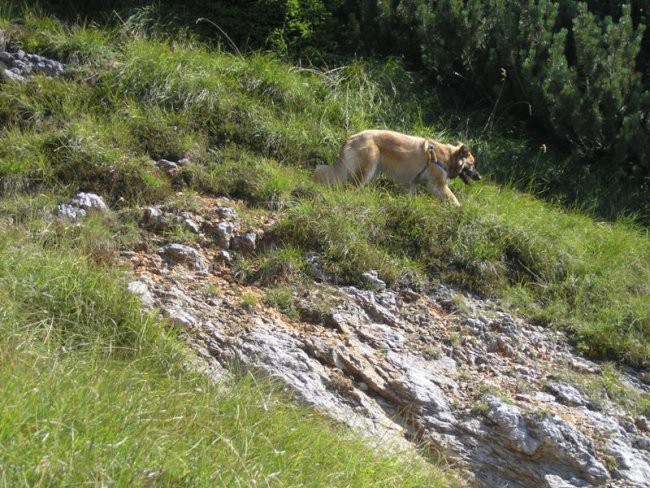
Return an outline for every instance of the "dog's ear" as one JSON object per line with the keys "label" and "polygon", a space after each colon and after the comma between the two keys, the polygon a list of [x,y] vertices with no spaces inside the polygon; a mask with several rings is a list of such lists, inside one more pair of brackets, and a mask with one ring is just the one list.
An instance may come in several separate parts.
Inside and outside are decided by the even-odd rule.
{"label": "dog's ear", "polygon": [[458,145],[459,145],[458,150],[459,154],[464,157],[469,155],[470,154],[470,150],[468,146],[466,144],[459,142]]}

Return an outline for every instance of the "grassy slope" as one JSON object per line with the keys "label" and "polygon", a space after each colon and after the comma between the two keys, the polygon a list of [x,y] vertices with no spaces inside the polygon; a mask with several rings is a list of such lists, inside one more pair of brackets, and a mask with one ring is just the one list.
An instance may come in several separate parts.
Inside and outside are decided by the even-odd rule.
{"label": "grassy slope", "polygon": [[[452,118],[434,109],[435,98],[425,92],[394,62],[367,68],[358,63],[326,74],[292,68],[262,54],[245,58],[208,50],[190,42],[155,41],[128,30],[110,32],[87,28],[65,30],[53,21],[38,19],[18,28],[8,27],[27,49],[75,61],[76,72],[66,81],[35,79],[25,84],[7,86],[0,95],[0,121],[4,121],[9,144],[0,147],[0,176],[7,189],[29,188],[39,184],[63,192],[81,188],[101,192],[114,202],[123,197],[127,204],[163,199],[172,192],[168,182],[146,162],[151,158],[190,155],[194,163],[185,172],[186,183],[197,190],[242,196],[254,203],[288,207],[275,233],[286,245],[324,252],[328,264],[353,283],[367,267],[375,267],[392,283],[403,275],[434,275],[475,290],[504,297],[535,319],[570,329],[583,351],[594,356],[624,359],[633,364],[644,364],[648,358],[650,329],[650,241],[646,230],[625,222],[601,223],[504,187],[482,184],[469,191],[455,186],[466,204],[458,211],[426,198],[408,198],[384,187],[357,192],[316,189],[310,181],[311,166],[322,160],[333,160],[344,135],[368,126],[396,128],[449,140],[453,135],[442,125]],[[471,125],[464,136],[478,149],[485,170],[504,164],[505,153],[519,165],[532,157],[548,166],[551,155],[532,152],[524,141],[496,136],[472,137]],[[430,116],[417,101],[440,115],[438,124],[426,127],[421,120]]]}
{"label": "grassy slope", "polygon": [[136,301],[127,295],[118,271],[93,263],[91,251],[111,246],[105,223],[95,218],[86,227],[42,226],[31,220],[32,232],[17,227],[0,235],[0,381],[3,387],[0,409],[0,481],[3,486],[42,486],[93,483],[126,486],[231,486],[238,484],[393,486],[447,485],[451,479],[433,467],[398,456],[379,454],[310,410],[283,402],[266,386],[257,385],[250,378],[215,387],[203,377],[183,370],[184,352],[155,319],[140,314]]}
{"label": "grassy slope", "polygon": [[[118,250],[140,240],[137,229],[123,213],[92,218],[80,227],[51,221],[56,202],[80,187],[96,189],[115,202],[124,197],[129,204],[160,199],[172,193],[169,183],[146,164],[150,150],[169,157],[196,147],[207,134],[184,133],[188,119],[162,108],[154,112],[112,89],[113,80],[88,80],[94,68],[87,64],[68,81],[36,78],[25,84],[0,86],[2,144],[0,174],[4,196],[0,201],[0,384],[4,385],[0,407],[0,486],[52,486],[91,483],[124,486],[231,486],[235,485],[364,486],[447,486],[458,482],[442,469],[404,455],[379,452],[308,408],[294,405],[273,392],[272,388],[246,377],[218,387],[183,368],[187,352],[154,318],[142,315],[136,302],[126,291],[122,270],[111,268]],[[41,51],[52,45],[78,60],[108,61],[118,58],[118,46],[104,33],[92,30],[62,31],[57,23],[42,19],[28,23],[20,33],[28,51]],[[130,44],[131,55],[148,43]],[[178,116],[183,130],[174,124]],[[2,27],[13,27],[4,19]]]}
{"label": "grassy slope", "polygon": [[[189,155],[193,162],[183,173],[187,185],[197,190],[246,197],[252,204],[285,209],[273,233],[281,248],[260,257],[251,272],[268,280],[281,279],[280,272],[304,273],[303,251],[320,251],[326,266],[350,282],[357,282],[361,272],[374,267],[390,283],[422,283],[430,276],[505,298],[526,315],[568,329],[586,354],[646,364],[650,341],[650,239],[645,231],[625,222],[602,223],[511,190],[485,183],[469,191],[456,186],[464,205],[459,211],[422,196],[413,198],[401,195],[384,182],[362,190],[316,188],[310,181],[311,167],[322,159],[332,161],[344,136],[365,127],[391,127],[447,140],[468,139],[479,151],[487,174],[507,156],[520,164],[531,157],[553,162],[518,139],[475,135],[471,123],[459,128],[453,116],[436,110],[435,97],[426,94],[394,63],[370,67],[357,63],[325,75],[293,68],[262,54],[244,58],[210,51],[189,41],[175,42],[146,38],[130,26],[114,32],[82,27],[66,29],[51,19],[28,16],[20,27],[1,19],[0,25],[28,51],[54,56],[71,63],[71,74],[63,81],[36,77],[23,84],[5,84],[0,91],[0,123],[5,141],[0,147],[0,174],[3,218],[12,217],[14,230],[3,231],[3,262],[0,284],[3,348],[0,376],[13,393],[2,400],[24,416],[16,424],[12,416],[0,418],[0,437],[15,439],[0,454],[12,480],[65,475],[71,480],[96,476],[126,480],[160,468],[160,459],[171,459],[168,485],[180,480],[192,484],[220,476],[207,459],[233,451],[223,483],[234,476],[261,481],[276,470],[275,450],[289,452],[279,476],[299,480],[341,471],[342,458],[346,467],[337,484],[417,484],[432,472],[416,469],[411,476],[392,459],[377,458],[354,443],[337,445],[339,435],[326,425],[313,430],[318,442],[301,426],[297,438],[262,427],[250,434],[279,441],[246,443],[248,424],[224,425],[207,413],[227,408],[213,397],[223,394],[241,408],[257,392],[243,387],[244,396],[235,399],[182,372],[163,373],[179,356],[156,324],[139,317],[121,290],[118,276],[107,272],[117,241],[126,246],[139,237],[128,217],[131,205],[172,197],[170,183],[147,162],[152,158]],[[79,230],[59,229],[39,221],[42,212],[79,189],[98,191],[122,211],[105,222],[91,221]],[[46,452],[33,444],[48,432],[44,425],[59,426],[44,442],[57,441],[56,459],[35,460]],[[305,459],[331,453],[329,469],[317,469]],[[34,391],[61,391],[62,403],[52,405]],[[170,402],[156,422],[141,421],[168,397]],[[197,469],[187,462],[191,446],[184,438],[196,438]],[[277,406],[278,417],[294,423],[293,407]],[[135,405],[131,411],[114,417],[111,409],[116,403]],[[77,418],[89,418],[90,428],[63,429]],[[66,457],[71,445],[84,453],[83,463]],[[184,426],[190,431],[178,430],[178,416],[201,420]],[[19,260],[13,259],[9,244],[24,247]],[[129,454],[137,457],[134,469],[125,468]],[[264,404],[253,402],[251,416],[258,415]],[[228,442],[237,438],[245,444],[233,450]],[[90,406],[79,400],[106,397]],[[125,385],[118,394],[109,387],[112,383]],[[323,452],[308,451],[310,445],[323,446]],[[100,291],[97,282],[114,284]],[[187,411],[179,403],[196,405]]]}

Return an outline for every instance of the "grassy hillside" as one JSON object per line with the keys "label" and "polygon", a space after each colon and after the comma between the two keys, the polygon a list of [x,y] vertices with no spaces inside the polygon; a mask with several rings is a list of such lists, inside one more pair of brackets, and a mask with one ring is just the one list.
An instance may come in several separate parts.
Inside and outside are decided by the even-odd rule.
{"label": "grassy hillside", "polygon": [[71,62],[70,74],[63,80],[35,77],[26,83],[5,85],[0,95],[0,116],[7,143],[0,148],[0,174],[5,194],[29,193],[42,188],[62,196],[81,189],[95,191],[122,207],[165,199],[173,193],[169,181],[148,163],[152,158],[189,156],[192,161],[183,174],[186,185],[199,191],[244,197],[255,205],[286,209],[275,231],[276,240],[286,246],[322,252],[327,265],[350,283],[368,268],[376,268],[390,283],[431,277],[504,298],[534,319],[571,330],[579,347],[591,356],[615,358],[642,365],[647,360],[650,323],[650,241],[646,230],[626,222],[604,223],[501,186],[479,184],[469,191],[454,183],[464,203],[459,211],[425,197],[409,198],[382,183],[361,191],[316,189],[310,177],[313,166],[323,160],[332,162],[345,135],[367,127],[390,127],[446,140],[467,139],[477,151],[483,173],[531,161],[552,164],[552,155],[533,151],[524,141],[497,134],[475,137],[469,118],[460,133],[451,114],[442,112],[434,126],[422,123],[429,111],[435,112],[435,96],[419,90],[414,80],[394,62],[372,66],[357,63],[327,72],[299,69],[260,54],[245,58],[207,49],[190,41],[149,39],[127,23],[121,30],[107,31],[86,27],[64,28],[52,19],[37,17],[19,26],[4,21],[4,30],[26,50],[47,54]]}
{"label": "grassy hillside", "polygon": [[[0,483],[5,486],[63,486],[91,483],[121,486],[223,486],[259,484],[341,486],[446,486],[454,481],[440,470],[402,456],[380,454],[307,408],[292,405],[249,377],[216,387],[201,375],[189,373],[182,367],[186,360],[184,350],[153,318],[141,314],[135,300],[127,295],[120,271],[92,261],[101,247],[105,254],[113,247],[111,222],[92,221],[80,229],[32,220],[0,232],[0,381],[4,387],[0,407]],[[3,201],[3,212],[11,205]],[[39,202],[28,202],[33,209]]]}
{"label": "grassy hillside", "polygon": [[[25,49],[62,57],[71,63],[71,76],[64,80],[35,77],[24,84],[0,84],[1,165],[0,234],[0,381],[4,387],[0,407],[0,481],[3,486],[52,486],[91,483],[121,486],[230,486],[234,485],[403,486],[450,486],[458,482],[443,469],[405,455],[380,452],[308,408],[295,405],[273,391],[273,387],[246,377],[218,386],[184,368],[188,352],[156,318],[141,314],[137,301],[126,292],[124,271],[113,266],[118,251],[139,242],[138,228],[125,216],[136,203],[163,199],[172,194],[171,184],[148,166],[149,156],[172,156],[190,151],[207,152],[210,133],[188,113],[172,110],[172,99],[153,111],[129,79],[140,68],[121,63],[138,55],[167,54],[168,45],[142,40],[123,42],[130,36],[82,28],[68,31],[51,19],[30,19],[20,27],[3,17],[0,26]],[[54,206],[79,188],[96,189],[122,210],[75,225],[53,220]],[[189,86],[176,86],[167,93],[195,94],[197,106],[213,103]],[[232,59],[229,69],[255,70],[253,61]],[[199,50],[195,62],[204,62],[212,56]],[[192,60],[189,47],[183,53]]]}
{"label": "grassy hillside", "polygon": [[[345,135],[367,127],[389,127],[448,141],[467,140],[478,153],[483,174],[522,164],[554,164],[554,158],[513,135],[479,131],[480,122],[441,110],[434,93],[428,93],[394,61],[370,66],[359,62],[325,72],[288,66],[267,53],[244,57],[210,50],[191,39],[148,38],[132,20],[112,32],[87,26],[65,27],[52,18],[27,14],[16,24],[6,12],[0,24],[11,44],[67,62],[69,66],[65,79],[30,78],[27,82],[0,85],[0,180],[2,225],[0,272],[0,315],[3,327],[0,378],[8,387],[0,420],[0,462],[10,467],[2,481],[33,484],[50,479],[114,479],[127,484],[153,471],[162,484],[206,484],[215,479],[226,485],[234,479],[306,482],[346,485],[432,485],[443,476],[429,467],[404,468],[400,461],[363,450],[357,441],[341,442],[341,433],[306,411],[274,402],[273,415],[262,414],[266,406],[256,389],[241,385],[221,391],[171,366],[182,361],[178,347],[151,318],[141,316],[126,294],[118,271],[109,271],[117,250],[140,240],[129,208],[174,197],[171,182],[150,163],[151,159],[190,157],[182,175],[183,187],[206,193],[225,194],[246,199],[252,207],[281,209],[281,218],[271,233],[269,250],[244,266],[251,277],[269,282],[308,275],[304,252],[319,251],[325,267],[349,283],[357,283],[362,272],[375,268],[390,284],[426,287],[429,281],[441,280],[507,301],[519,312],[548,325],[566,329],[584,354],[647,366],[650,347],[650,239],[646,230],[625,221],[606,223],[489,182],[466,189],[454,184],[463,206],[457,210],[425,196],[405,197],[383,180],[363,190],[317,188],[310,179],[313,167],[324,160],[332,162]],[[91,220],[79,228],[53,223],[48,213],[78,190],[95,191],[106,197],[114,212],[104,220]],[[250,423],[233,415],[245,406]],[[114,415],[115,404],[129,407]]]}

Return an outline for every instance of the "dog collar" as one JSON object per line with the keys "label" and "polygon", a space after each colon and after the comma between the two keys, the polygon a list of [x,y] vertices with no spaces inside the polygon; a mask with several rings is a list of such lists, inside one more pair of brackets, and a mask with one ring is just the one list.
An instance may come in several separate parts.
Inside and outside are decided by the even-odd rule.
{"label": "dog collar", "polygon": [[442,163],[436,160],[434,144],[431,142],[429,142],[428,145],[426,152],[427,154],[427,166],[432,163],[433,163],[440,168],[447,172],[447,170],[446,166]]}

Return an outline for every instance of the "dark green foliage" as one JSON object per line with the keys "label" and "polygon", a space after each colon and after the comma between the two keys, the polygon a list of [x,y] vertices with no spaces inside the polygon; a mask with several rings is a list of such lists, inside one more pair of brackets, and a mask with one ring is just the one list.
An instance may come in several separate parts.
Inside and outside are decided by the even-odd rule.
{"label": "dark green foliage", "polygon": [[650,104],[650,89],[642,76],[646,59],[640,55],[645,26],[643,22],[635,24],[632,18],[643,19],[627,4],[615,13],[618,19],[593,13],[585,3],[553,0],[521,2],[506,0],[431,0],[420,5],[419,23],[423,61],[440,82],[448,84],[455,92],[471,93],[493,103],[495,111],[509,111],[530,119],[556,140],[570,148],[581,165],[595,166],[594,172],[605,172],[614,189],[623,187],[635,195],[637,210],[647,213],[648,203],[644,196],[650,189],[650,152],[642,141],[650,139],[650,120],[647,115]]}

